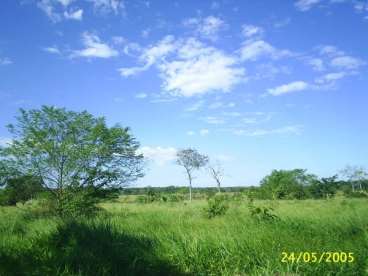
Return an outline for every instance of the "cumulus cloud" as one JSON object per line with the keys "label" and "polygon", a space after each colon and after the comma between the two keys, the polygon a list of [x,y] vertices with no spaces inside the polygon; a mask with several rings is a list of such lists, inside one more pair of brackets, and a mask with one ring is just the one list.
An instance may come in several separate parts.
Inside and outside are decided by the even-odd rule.
{"label": "cumulus cloud", "polygon": [[43,50],[49,53],[54,54],[59,54],[57,55],[61,54],[61,52],[58,47],[54,46],[50,47],[47,47],[43,48]]}
{"label": "cumulus cloud", "polygon": [[313,7],[321,2],[321,0],[299,0],[295,2],[295,6],[298,10],[303,11],[307,11],[311,9]]}
{"label": "cumulus cloud", "polygon": [[273,59],[277,59],[283,57],[292,55],[291,54],[291,52],[287,50],[281,50],[274,47],[270,44],[263,40],[247,40],[243,45],[240,50],[240,54],[241,60],[246,61],[255,61],[260,58],[263,57],[270,57]]}
{"label": "cumulus cloud", "polygon": [[81,21],[83,16],[83,11],[82,9],[78,9],[78,10],[67,12],[69,11],[65,11],[64,13],[64,17],[67,19],[72,20],[76,20]]}
{"label": "cumulus cloud", "polygon": [[206,38],[212,40],[216,40],[218,37],[218,32],[225,27],[225,22],[221,19],[217,17],[213,16],[209,16],[205,18],[190,18],[183,21],[184,26],[195,28],[194,29],[196,34],[204,38]]}
{"label": "cumulus cloud", "polygon": [[94,8],[96,12],[104,14],[115,13],[113,14],[118,14],[125,9],[125,5],[123,1],[121,0],[88,0],[88,1],[93,3]]}
{"label": "cumulus cloud", "polygon": [[351,56],[340,56],[332,59],[330,65],[337,68],[350,69],[356,69],[365,64],[363,61],[357,58],[355,58]]}
{"label": "cumulus cloud", "polygon": [[195,38],[181,39],[175,40],[173,36],[167,36],[156,44],[143,50],[138,59],[143,64],[141,67],[121,68],[119,70],[122,76],[130,76],[146,70],[155,64],[160,73],[163,82],[162,86],[165,91],[175,96],[179,96],[190,97],[196,95],[202,95],[210,92],[217,91],[227,92],[235,85],[244,80],[245,70],[238,66],[238,61],[236,57],[227,54],[216,48],[207,46]]}
{"label": "cumulus cloud", "polygon": [[242,32],[243,36],[247,38],[247,39],[251,37],[262,35],[264,31],[263,28],[253,25],[243,25],[242,28]]}
{"label": "cumulus cloud", "polygon": [[[213,50],[210,54],[200,55],[194,58],[183,60],[179,60],[168,63],[162,64],[160,68],[164,78],[164,89],[170,92],[174,95],[178,95],[188,97],[204,94],[213,91],[228,91],[236,84],[240,82],[244,74],[244,69],[234,67],[236,61],[233,57],[228,56],[217,50]],[[211,71],[207,69],[211,67]]]}
{"label": "cumulus cloud", "polygon": [[332,84],[336,82],[336,81],[345,77],[348,75],[346,72],[335,72],[333,73],[329,73],[324,75],[316,80],[317,83],[322,84]]}
{"label": "cumulus cloud", "polygon": [[325,70],[325,68],[323,60],[319,58],[310,58],[312,59],[308,59],[307,62],[313,69],[313,70],[317,71],[321,71]]}
{"label": "cumulus cloud", "polygon": [[60,3],[64,6],[67,7],[68,6],[73,2],[75,1],[73,0],[58,0],[56,1]]}
{"label": "cumulus cloud", "polygon": [[82,35],[83,39],[83,43],[85,47],[84,49],[80,50],[73,51],[72,57],[76,57],[97,58],[109,58],[114,57],[119,55],[118,51],[117,51],[109,46],[108,44],[101,42],[100,38],[96,35],[88,32],[86,32]]}
{"label": "cumulus cloud", "polygon": [[306,82],[302,81],[297,81],[293,82],[279,86],[274,88],[268,89],[268,93],[274,96],[277,96],[289,93],[291,93],[306,90],[309,86]]}
{"label": "cumulus cloud", "polygon": [[176,157],[177,149],[173,147],[166,147],[156,146],[158,147],[142,146],[138,151],[138,153],[143,154],[143,156],[149,160],[154,162],[159,165],[162,166],[169,162],[176,160]]}
{"label": "cumulus cloud", "polygon": [[51,21],[56,22],[60,21],[62,18],[60,14],[55,10],[54,3],[52,0],[41,0],[37,2],[38,9],[39,7],[47,16]]}

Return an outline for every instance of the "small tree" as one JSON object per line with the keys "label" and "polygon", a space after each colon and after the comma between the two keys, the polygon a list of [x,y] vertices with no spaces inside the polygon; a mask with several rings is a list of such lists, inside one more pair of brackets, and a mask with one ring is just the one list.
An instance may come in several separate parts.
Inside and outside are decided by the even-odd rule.
{"label": "small tree", "polygon": [[25,110],[21,109],[15,125],[9,125],[8,129],[13,135],[13,142],[0,151],[0,180],[7,181],[9,173],[21,176],[33,176],[40,180],[43,187],[53,194],[56,201],[57,210],[62,213],[65,200],[71,196],[66,193],[90,190],[97,188],[114,187],[124,185],[142,176],[142,165],[143,156],[136,153],[139,144],[129,132],[129,129],[116,125],[112,127],[107,126],[104,117],[96,118],[85,111],[79,112],[68,111],[62,108],[44,106],[39,110]]}
{"label": "small tree", "polygon": [[209,163],[208,168],[209,172],[212,177],[216,182],[218,191],[220,194],[221,190],[221,182],[224,175],[224,170],[220,162],[218,161],[217,161],[213,164]]}
{"label": "small tree", "polygon": [[271,174],[267,176],[262,179],[260,184],[262,189],[268,193],[274,199],[293,198],[300,199],[306,197],[305,191],[305,187],[309,186],[312,182],[316,180],[316,176],[306,173],[306,170],[302,169],[295,169],[293,170],[273,170]]}
{"label": "small tree", "polygon": [[200,168],[205,166],[208,162],[208,157],[205,155],[200,154],[196,149],[189,148],[187,149],[183,149],[178,151],[177,154],[177,158],[176,163],[179,165],[184,167],[188,178],[189,186],[189,198],[191,202],[192,200],[192,182],[194,177],[193,175],[194,171],[199,170]]}

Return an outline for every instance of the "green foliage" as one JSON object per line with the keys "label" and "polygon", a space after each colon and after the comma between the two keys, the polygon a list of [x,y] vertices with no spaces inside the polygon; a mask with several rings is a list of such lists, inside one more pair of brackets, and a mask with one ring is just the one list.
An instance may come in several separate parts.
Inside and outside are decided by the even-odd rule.
{"label": "green foliage", "polygon": [[140,143],[130,134],[129,128],[124,128],[118,125],[108,127],[103,117],[97,118],[85,111],[81,112],[68,111],[62,108],[44,106],[39,110],[25,110],[21,109],[15,125],[8,125],[9,130],[13,135],[13,142],[1,150],[0,175],[0,182],[8,178],[10,173],[14,173],[18,176],[32,175],[41,181],[42,185],[55,195],[56,204],[61,204],[58,208],[62,208],[65,195],[65,190],[69,187],[78,187],[82,188],[92,186],[100,188],[121,186],[142,176],[142,166],[143,156],[136,153]]}
{"label": "green foliage", "polygon": [[259,206],[255,206],[253,200],[250,200],[248,204],[248,209],[252,218],[260,222],[270,222],[274,221],[279,220],[279,217],[275,214],[273,213],[274,209],[271,207]]}
{"label": "green foliage", "polygon": [[339,184],[337,181],[337,177],[336,175],[328,178],[321,178],[321,180],[317,180],[313,181],[312,182],[308,188],[308,191],[312,198],[317,198],[315,199],[322,198],[329,198],[334,196],[338,190],[339,188]]}
{"label": "green foliage", "polygon": [[36,197],[40,193],[44,190],[41,183],[40,179],[30,176],[23,176],[21,177],[13,178],[9,178],[6,183],[6,185],[2,192],[2,194],[0,197],[0,205],[16,205],[17,202],[25,203],[26,201]]}
{"label": "green foliage", "polygon": [[221,216],[225,214],[229,208],[229,206],[226,201],[226,198],[223,196],[221,195],[217,195],[213,197],[208,199],[207,202],[208,206],[203,209],[205,214],[207,218],[212,218],[217,216]]}
{"label": "green foliage", "polygon": [[95,197],[92,190],[88,189],[70,188],[64,191],[63,194],[59,199],[58,197],[59,202],[54,201],[55,205],[52,206],[52,210],[54,210],[56,214],[63,218],[73,218],[86,216],[90,217],[96,215],[100,209],[95,205],[99,202],[99,198]]}
{"label": "green foliage", "polygon": [[302,199],[307,197],[304,187],[309,185],[316,180],[316,176],[310,174],[306,174],[306,170],[300,169],[296,169],[292,170],[275,170],[269,175],[264,178],[261,182],[261,187],[269,194],[271,198],[276,199]]}

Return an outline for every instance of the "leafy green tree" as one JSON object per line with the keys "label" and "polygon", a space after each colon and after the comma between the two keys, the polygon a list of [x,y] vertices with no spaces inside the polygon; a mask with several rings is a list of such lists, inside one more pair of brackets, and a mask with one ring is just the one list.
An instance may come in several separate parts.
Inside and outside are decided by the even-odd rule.
{"label": "leafy green tree", "polygon": [[312,181],[311,185],[308,188],[309,194],[314,198],[327,198],[331,196],[335,195],[339,187],[339,183],[337,181],[338,176],[334,174],[334,176],[326,178],[322,178],[319,180]]}
{"label": "leafy green tree", "polygon": [[57,208],[62,212],[64,199],[68,191],[90,187],[101,188],[122,186],[142,176],[142,155],[136,154],[139,144],[130,133],[129,128],[124,128],[119,125],[108,127],[103,117],[95,118],[86,111],[80,112],[67,111],[63,108],[44,106],[39,110],[35,109],[27,111],[20,108],[20,114],[16,118],[16,124],[7,126],[14,139],[11,144],[1,150],[1,169],[0,176],[4,179],[9,178],[8,173],[15,173],[20,176],[29,175],[40,179],[42,186],[55,196]]}
{"label": "leafy green tree", "polygon": [[4,190],[6,196],[6,200],[8,205],[14,205],[18,202],[24,203],[26,201],[36,197],[40,193],[44,190],[39,179],[35,177],[31,176],[20,176],[22,177],[13,178],[9,179]]}
{"label": "leafy green tree", "polygon": [[302,169],[295,169],[293,170],[273,170],[272,173],[261,180],[261,186],[271,197],[275,199],[292,198],[301,199],[306,196],[305,187],[310,185],[317,178],[314,175],[306,173],[306,170]]}
{"label": "leafy green tree", "polygon": [[188,178],[189,186],[189,198],[191,202],[192,200],[192,182],[194,178],[194,172],[205,166],[208,162],[208,157],[205,155],[200,154],[196,149],[188,148],[187,149],[183,149],[178,151],[177,154],[177,158],[176,163],[179,165],[184,167]]}

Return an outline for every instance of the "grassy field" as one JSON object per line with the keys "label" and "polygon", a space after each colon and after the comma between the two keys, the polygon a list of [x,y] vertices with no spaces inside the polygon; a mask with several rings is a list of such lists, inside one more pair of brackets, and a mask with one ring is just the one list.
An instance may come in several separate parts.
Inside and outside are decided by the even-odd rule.
{"label": "grassy field", "polygon": [[[101,204],[104,210],[97,218],[63,222],[54,217],[46,217],[41,213],[30,211],[28,207],[0,207],[0,275],[368,275],[368,199],[340,199],[327,200],[283,201],[256,201],[255,205],[272,207],[279,219],[270,221],[257,220],[251,216],[246,202],[230,202],[229,211],[223,216],[209,219],[204,216],[202,210],[207,202],[198,200],[191,203],[157,203],[145,204],[117,202]],[[315,252],[319,255],[327,251],[353,253],[354,262],[326,262],[325,258],[320,262],[281,262],[282,252]]]}

